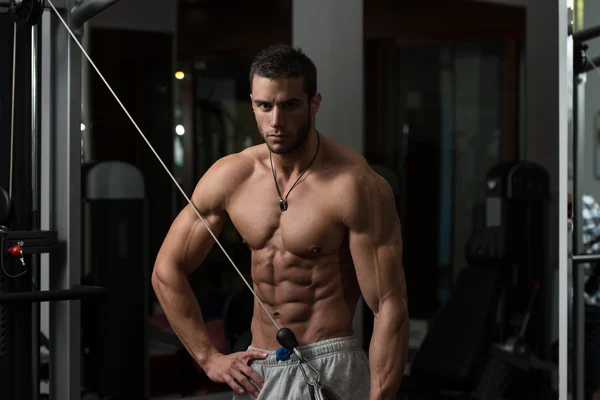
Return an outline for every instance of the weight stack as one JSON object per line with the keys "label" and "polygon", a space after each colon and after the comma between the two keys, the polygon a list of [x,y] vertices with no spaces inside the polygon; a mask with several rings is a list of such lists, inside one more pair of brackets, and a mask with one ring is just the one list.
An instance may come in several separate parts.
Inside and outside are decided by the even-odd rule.
{"label": "weight stack", "polygon": [[537,294],[529,323],[525,335],[528,344],[543,354],[546,338],[549,332],[545,327],[551,296],[552,280],[546,254],[548,223],[548,204],[550,193],[550,181],[548,171],[541,166],[534,163],[517,162],[499,164],[489,171],[486,178],[486,227],[504,227],[508,257],[506,261],[506,290],[503,297],[504,308],[501,314],[502,339],[517,333],[520,328],[536,284],[540,284],[540,290]]}
{"label": "weight stack", "polygon": [[147,209],[144,178],[138,169],[126,163],[110,161],[85,166],[82,173],[83,185],[83,251],[84,269],[82,273],[84,283],[105,287],[107,291],[101,298],[82,302],[82,339],[84,350],[84,383],[87,390],[95,392],[103,398],[119,399],[124,398],[148,398],[149,384],[148,330],[147,326],[150,271],[147,254]]}
{"label": "weight stack", "polygon": [[[32,82],[31,75],[32,33],[38,31],[30,26],[17,24],[16,49],[16,61],[15,92],[14,105],[11,92],[13,80],[12,71],[13,29],[14,25],[13,16],[9,13],[0,13],[0,61],[0,164],[0,185],[8,191],[10,176],[10,162],[13,168],[12,209],[11,216],[0,223],[13,231],[26,231],[37,228],[38,221],[33,216],[33,198],[40,194],[31,190],[36,186],[32,178],[32,117],[31,104]],[[0,304],[0,400],[36,400],[39,386],[37,361],[39,352],[37,344],[37,335],[39,331],[39,304],[23,303]],[[32,291],[32,279],[39,283],[39,265],[37,256],[25,256],[27,273],[13,279],[0,270],[0,294],[6,294]],[[19,260],[0,253],[7,272],[13,276],[24,270]],[[14,109],[13,158],[10,157],[12,105]],[[32,268],[35,264],[35,274],[32,274]]]}

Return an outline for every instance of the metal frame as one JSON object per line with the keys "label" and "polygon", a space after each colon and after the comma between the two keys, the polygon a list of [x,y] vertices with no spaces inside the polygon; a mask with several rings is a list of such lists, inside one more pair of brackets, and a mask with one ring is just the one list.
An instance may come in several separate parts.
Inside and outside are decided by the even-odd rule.
{"label": "metal frame", "polygon": [[591,71],[595,69],[595,66],[599,66],[600,64],[600,56],[596,56],[595,58],[591,59],[591,62],[586,59],[583,63],[583,64],[580,68],[579,73],[586,73]]}
{"label": "metal frame", "polygon": [[[40,185],[40,221],[41,229],[57,231],[61,249],[48,257],[42,257],[40,269],[47,271],[49,278],[48,286],[50,290],[62,291],[76,288],[81,282],[81,148],[82,53],[52,9],[46,8],[42,16],[41,55],[40,109],[41,151]],[[73,400],[81,398],[81,314],[79,301],[53,301],[49,303],[50,377],[50,399]],[[52,0],[69,26],[79,29],[85,21],[118,0],[91,0],[81,3],[70,0]],[[73,26],[74,18],[79,26]],[[73,298],[67,295],[64,299]]]}
{"label": "metal frame", "polygon": [[[34,213],[32,220],[32,229],[40,229],[39,211],[40,193],[40,148],[39,150],[40,130],[39,126],[40,118],[40,109],[39,105],[40,97],[40,90],[39,81],[40,77],[39,62],[41,53],[40,50],[41,28],[39,25],[31,27],[31,153],[32,157],[31,164],[32,209]],[[31,346],[32,350],[32,364],[33,366],[31,387],[33,400],[38,398],[40,390],[40,380],[39,376],[40,354],[39,350],[40,346],[39,334],[33,334]],[[31,256],[31,278],[35,285],[39,288],[41,283],[40,268],[40,255]],[[41,308],[39,303],[35,302],[31,304],[32,308],[32,332],[40,332],[40,312]]]}
{"label": "metal frame", "polygon": [[[569,393],[571,388],[569,382],[569,299],[570,295],[568,253],[567,204],[569,177],[569,115],[571,108],[571,97],[568,89],[570,80],[573,56],[572,49],[572,39],[569,33],[571,26],[568,21],[573,9],[573,0],[560,0],[558,6],[557,31],[558,52],[556,61],[558,65],[557,87],[558,101],[557,117],[558,127],[557,131],[558,141],[558,214],[558,268],[557,281],[558,291],[557,295],[558,311],[558,361],[559,365],[558,374],[558,391],[559,399],[566,400],[570,398]],[[528,13],[537,11],[528,9]]]}
{"label": "metal frame", "polygon": [[[81,243],[81,190],[80,185],[81,105],[81,53],[52,10],[45,10],[42,21],[42,122],[42,149],[43,155],[42,182],[49,183],[42,188],[42,220],[48,224],[45,228],[57,231],[61,249],[50,256],[48,265],[42,266],[49,270],[49,290],[69,289],[80,283],[81,257],[80,253]],[[50,329],[50,399],[74,400],[81,397],[80,303],[76,301],[50,302],[49,307]],[[67,22],[70,21],[70,10],[59,10]]]}
{"label": "metal frame", "polygon": [[[58,9],[64,9],[68,6],[66,5],[73,0],[51,0],[54,6]],[[8,12],[9,7],[11,2],[11,0],[0,0],[0,12]],[[45,10],[51,10],[51,9],[49,4],[47,0],[44,5]],[[92,1],[100,1],[98,0],[89,0]]]}
{"label": "metal frame", "polygon": [[[66,4],[71,0],[52,0],[52,3],[59,9],[61,9],[66,8]],[[0,6],[3,7],[8,7],[10,3],[10,0],[0,0]],[[46,8],[50,8],[48,4],[46,4]]]}
{"label": "metal frame", "polygon": [[577,31],[572,33],[573,39],[576,43],[577,42],[581,43],[593,39],[600,36],[600,25],[597,25],[592,27],[580,30]]}
{"label": "metal frame", "polygon": [[85,1],[76,2],[75,6],[71,9],[71,16],[69,24],[72,29],[80,29],[84,23],[96,15],[117,2],[119,0],[85,0]]}
{"label": "metal frame", "polygon": [[[585,124],[585,111],[584,107],[585,95],[584,88],[586,79],[580,75],[589,71],[594,67],[587,61],[586,52],[587,46],[583,43],[600,36],[600,25],[572,33],[573,56],[572,60],[573,116],[572,128],[573,134],[573,152],[572,156],[573,168],[573,190],[572,203],[574,232],[571,238],[572,250],[571,260],[572,268],[572,290],[573,352],[570,363],[573,393],[573,400],[583,400],[585,392],[584,386],[585,368],[584,360],[585,354],[584,342],[585,328],[585,306],[583,296],[585,283],[582,269],[579,265],[587,262],[600,260],[600,256],[585,255],[581,254],[583,250],[582,241],[583,234],[580,228],[581,212],[581,199],[583,194],[580,189],[582,185],[581,173],[585,171],[584,152]],[[600,61],[600,56],[593,59],[594,64]]]}

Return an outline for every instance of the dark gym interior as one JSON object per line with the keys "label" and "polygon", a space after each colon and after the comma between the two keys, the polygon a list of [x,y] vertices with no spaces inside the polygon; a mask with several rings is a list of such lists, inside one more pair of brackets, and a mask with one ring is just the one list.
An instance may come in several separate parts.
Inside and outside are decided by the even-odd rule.
{"label": "dark gym interior", "polygon": [[[312,47],[317,60],[332,60],[320,79],[331,127],[346,117],[360,125],[355,132],[321,132],[359,147],[366,161],[390,183],[402,225],[403,253],[411,328],[408,366],[397,399],[568,399],[591,399],[586,342],[584,279],[582,264],[595,266],[594,258],[570,258],[566,275],[567,252],[590,254],[580,234],[582,193],[600,199],[600,168],[595,160],[600,78],[592,59],[600,50],[593,40],[599,35],[600,5],[582,1],[560,8],[531,1],[429,0],[425,2],[268,0],[264,2],[183,0],[55,1],[73,25],[82,14],[88,19],[73,30],[122,104],[117,101],[55,17],[47,1],[0,1],[0,320],[0,399],[230,399],[229,385],[212,382],[182,345],[162,310],[150,283],[154,261],[174,218],[187,202],[156,158],[158,154],[184,192],[190,194],[208,168],[222,157],[262,142],[250,104],[248,70],[258,50],[275,43],[294,45],[333,31],[322,47]],[[253,296],[216,245],[189,278],[213,344],[226,355],[250,346]],[[251,279],[250,250],[229,221],[218,238],[246,278]],[[331,17],[332,27],[311,26],[310,12],[349,13],[359,14],[361,35],[354,45],[343,35],[356,30],[343,24],[346,17]],[[373,314],[361,298],[354,325],[367,354],[373,331]],[[358,56],[360,76],[339,82],[336,60]],[[568,207],[575,231],[558,233],[568,223],[558,219],[567,208],[566,188],[575,195]],[[548,21],[558,21],[563,9],[569,16],[568,31],[541,28]],[[39,20],[24,20],[25,6],[40,7]],[[155,150],[154,155],[122,109],[126,108]],[[339,109],[350,102],[337,98],[360,96],[358,109]],[[561,322],[570,342],[560,345]]]}

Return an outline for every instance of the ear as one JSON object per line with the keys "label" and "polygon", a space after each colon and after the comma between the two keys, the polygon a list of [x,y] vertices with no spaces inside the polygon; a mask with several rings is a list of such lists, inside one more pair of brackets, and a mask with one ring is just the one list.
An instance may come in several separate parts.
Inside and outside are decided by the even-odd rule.
{"label": "ear", "polygon": [[253,112],[255,111],[255,105],[253,101],[253,95],[251,94],[250,93],[251,105]]}
{"label": "ear", "polygon": [[321,94],[318,91],[313,97],[311,101],[310,106],[311,113],[313,116],[316,115],[319,109],[322,98]]}

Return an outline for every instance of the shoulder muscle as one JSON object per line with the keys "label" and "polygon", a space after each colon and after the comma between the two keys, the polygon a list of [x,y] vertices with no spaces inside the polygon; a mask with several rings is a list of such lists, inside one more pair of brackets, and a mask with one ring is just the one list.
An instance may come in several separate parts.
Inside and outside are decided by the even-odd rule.
{"label": "shoulder muscle", "polygon": [[389,183],[383,178],[369,168],[361,166],[355,169],[344,178],[342,183],[345,188],[345,201],[342,218],[345,225],[352,231],[356,233],[367,233],[374,236],[373,240],[378,241],[388,238],[399,224],[394,195]]}
{"label": "shoulder muscle", "polygon": [[200,212],[217,212],[224,211],[227,206],[227,202],[233,192],[237,188],[254,172],[255,162],[251,156],[243,153],[236,153],[224,157],[216,161],[206,172],[199,181],[192,196],[193,203],[198,207]]}

